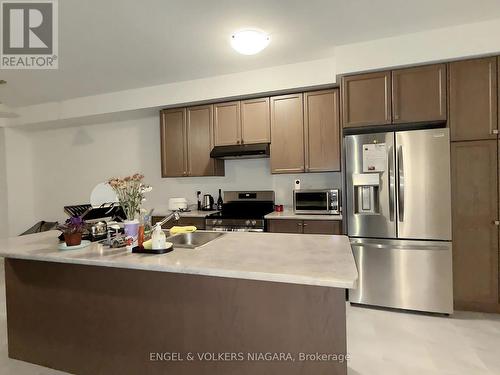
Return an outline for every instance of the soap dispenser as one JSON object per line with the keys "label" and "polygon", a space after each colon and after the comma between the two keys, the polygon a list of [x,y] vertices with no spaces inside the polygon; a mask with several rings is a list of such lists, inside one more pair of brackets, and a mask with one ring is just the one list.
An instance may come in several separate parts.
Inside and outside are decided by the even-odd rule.
{"label": "soap dispenser", "polygon": [[157,223],[153,231],[151,239],[152,239],[152,249],[154,250],[158,250],[165,249],[166,247],[166,236],[162,229],[160,224],[158,223]]}

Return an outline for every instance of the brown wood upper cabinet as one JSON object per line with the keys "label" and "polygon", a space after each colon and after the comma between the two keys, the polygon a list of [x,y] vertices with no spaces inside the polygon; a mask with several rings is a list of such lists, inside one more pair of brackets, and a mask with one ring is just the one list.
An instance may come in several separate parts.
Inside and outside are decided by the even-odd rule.
{"label": "brown wood upper cabinet", "polygon": [[233,102],[220,103],[214,105],[214,120],[215,142],[215,146],[223,146],[240,144],[241,140],[240,103],[238,100]]}
{"label": "brown wood upper cabinet", "polygon": [[448,70],[449,78],[449,124],[452,141],[491,139],[496,139],[498,131],[497,111],[498,105],[497,78],[497,57],[491,57],[453,62],[449,64]]}
{"label": "brown wood upper cabinet", "polygon": [[497,225],[499,204],[498,199],[498,147],[496,139],[476,141],[451,142],[453,218],[453,267],[455,308],[480,311],[500,312],[499,297],[499,226]]}
{"label": "brown wood upper cabinet", "polygon": [[284,95],[271,98],[271,130],[272,134],[271,153],[271,167],[272,173],[289,173],[312,172],[340,171],[340,140],[339,93],[338,89],[331,89],[300,94]]}
{"label": "brown wood upper cabinet", "polygon": [[437,64],[397,70],[392,71],[392,103],[393,123],[403,123],[433,121],[445,121],[447,117],[446,76],[446,64]]}
{"label": "brown wood upper cabinet", "polygon": [[266,143],[271,142],[270,127],[270,110],[269,99],[267,96],[266,98],[252,99],[241,101],[241,142],[245,144]]}
{"label": "brown wood upper cabinet", "polygon": [[328,90],[304,93],[304,114],[305,136],[305,172],[340,171],[340,143],[339,92],[337,88],[332,90]]}
{"label": "brown wood upper cabinet", "polygon": [[224,164],[223,160],[217,160],[210,158],[210,152],[213,147],[213,106],[211,105],[165,110],[160,112],[161,124],[161,133],[162,177],[213,176],[224,175]]}
{"label": "brown wood upper cabinet", "polygon": [[377,73],[360,74],[343,77],[341,83],[343,110],[343,127],[355,127],[367,125],[379,125],[390,124],[392,120],[391,113],[391,75],[390,71],[376,72]]}
{"label": "brown wood upper cabinet", "polygon": [[271,134],[272,138],[271,149],[271,167],[272,173],[296,173],[305,172],[304,143],[304,129],[303,106],[303,93],[294,94],[271,97]]}
{"label": "brown wood upper cabinet", "polygon": [[343,127],[354,127],[431,121],[445,121],[447,117],[447,109],[446,64],[437,64],[396,70],[346,76],[342,78],[341,89],[342,93]]}
{"label": "brown wood upper cabinet", "polygon": [[215,145],[220,146],[244,144],[265,143],[270,143],[270,119],[269,98],[259,98],[225,103],[215,104],[214,107],[215,114],[214,118],[215,138]]}
{"label": "brown wood upper cabinet", "polygon": [[162,177],[172,177],[187,176],[187,149],[186,108],[178,108],[174,109],[164,110],[160,112],[160,126],[161,148],[161,155]]}

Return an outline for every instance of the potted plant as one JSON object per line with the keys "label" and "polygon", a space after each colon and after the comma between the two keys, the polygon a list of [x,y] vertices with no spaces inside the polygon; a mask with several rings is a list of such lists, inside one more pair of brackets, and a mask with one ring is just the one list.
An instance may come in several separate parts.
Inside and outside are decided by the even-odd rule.
{"label": "potted plant", "polygon": [[116,194],[120,204],[124,211],[126,218],[124,225],[125,235],[137,240],[139,225],[138,217],[140,213],[141,206],[145,193],[151,190],[151,187],[143,183],[144,175],[137,173],[136,174],[122,178],[113,178],[108,181],[108,184],[112,187]]}
{"label": "potted plant", "polygon": [[75,216],[67,219],[65,223],[57,226],[57,228],[63,232],[65,241],[67,246],[76,246],[81,244],[82,239],[82,235],[85,229],[85,222],[81,217]]}

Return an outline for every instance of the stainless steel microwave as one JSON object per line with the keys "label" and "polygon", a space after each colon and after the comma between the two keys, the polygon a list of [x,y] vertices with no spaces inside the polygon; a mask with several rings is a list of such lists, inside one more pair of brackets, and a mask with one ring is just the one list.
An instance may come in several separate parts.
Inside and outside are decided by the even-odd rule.
{"label": "stainless steel microwave", "polygon": [[328,190],[294,190],[294,212],[298,214],[321,214],[340,215],[340,194],[338,189],[330,189]]}

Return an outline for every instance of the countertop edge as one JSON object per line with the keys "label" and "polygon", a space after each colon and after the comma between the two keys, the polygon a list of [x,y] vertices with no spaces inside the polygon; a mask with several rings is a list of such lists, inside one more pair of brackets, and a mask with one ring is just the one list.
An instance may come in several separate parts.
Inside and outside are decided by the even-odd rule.
{"label": "countertop edge", "polygon": [[166,272],[196,275],[231,278],[269,282],[275,282],[302,285],[350,289],[355,288],[357,284],[357,278],[351,281],[331,280],[319,280],[316,278],[312,279],[307,277],[301,276],[248,271],[246,272],[225,270],[219,270],[187,267],[180,270],[175,268],[162,266],[156,267],[150,264],[146,267],[136,264],[111,262],[100,259],[99,261],[72,259],[49,258],[45,255],[39,257],[35,255],[12,254],[13,253],[0,253],[0,257],[11,259],[28,260],[59,263],[64,264],[73,264],[114,268],[140,270],[156,272]]}
{"label": "countertop edge", "polygon": [[275,220],[313,220],[334,221],[343,221],[342,215],[325,215],[317,214],[319,215],[305,214],[296,214],[289,211],[283,212],[273,212],[268,214],[263,217],[268,220],[270,219]]}

